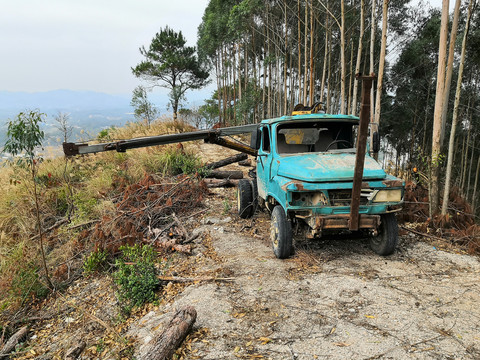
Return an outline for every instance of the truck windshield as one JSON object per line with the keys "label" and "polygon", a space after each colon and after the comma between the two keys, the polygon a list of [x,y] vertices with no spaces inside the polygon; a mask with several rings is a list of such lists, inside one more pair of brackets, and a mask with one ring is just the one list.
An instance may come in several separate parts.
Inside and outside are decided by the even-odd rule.
{"label": "truck windshield", "polygon": [[305,123],[295,123],[282,125],[278,126],[276,135],[277,139],[277,153],[282,154],[302,153],[311,152],[325,152],[334,150],[349,149],[355,148],[354,146],[351,123],[325,122],[307,122]]}

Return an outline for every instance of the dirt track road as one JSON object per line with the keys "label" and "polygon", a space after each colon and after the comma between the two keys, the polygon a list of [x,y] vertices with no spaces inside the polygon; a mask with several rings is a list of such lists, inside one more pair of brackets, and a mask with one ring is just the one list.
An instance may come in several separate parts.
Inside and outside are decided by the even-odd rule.
{"label": "dirt track road", "polygon": [[[265,213],[258,214],[254,221],[238,219],[232,209],[228,215],[217,215],[212,224],[203,225],[199,231],[204,231],[204,239],[208,239],[209,256],[205,256],[205,240],[199,242],[195,253],[206,260],[196,272],[211,271],[233,278],[233,282],[201,283],[188,286],[164,309],[165,315],[150,323],[144,319],[139,322],[152,327],[183,305],[193,305],[198,313],[195,329],[204,328],[206,333],[202,340],[189,343],[185,358],[194,359],[234,359],[238,358],[307,359],[480,359],[480,297],[479,286],[480,264],[476,258],[442,251],[413,237],[402,236],[398,252],[384,259],[370,251],[367,239],[325,239],[317,241],[304,241],[296,244],[296,253],[291,259],[279,260],[274,257],[268,239],[269,216]],[[209,203],[212,209],[221,209],[225,194],[219,194]],[[235,190],[222,190],[229,196],[233,198]]]}

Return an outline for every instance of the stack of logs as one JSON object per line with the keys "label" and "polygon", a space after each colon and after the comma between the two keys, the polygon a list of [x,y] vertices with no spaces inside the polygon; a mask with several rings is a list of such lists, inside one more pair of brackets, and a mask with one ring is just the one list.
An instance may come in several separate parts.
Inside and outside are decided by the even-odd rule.
{"label": "stack of logs", "polygon": [[206,169],[210,170],[206,177],[205,182],[208,187],[230,187],[237,186],[238,180],[243,178],[243,173],[241,170],[233,171],[226,171],[214,170],[236,162],[237,162],[242,166],[250,166],[251,162],[246,154],[239,154],[234,156],[226,158],[222,160],[205,165]]}

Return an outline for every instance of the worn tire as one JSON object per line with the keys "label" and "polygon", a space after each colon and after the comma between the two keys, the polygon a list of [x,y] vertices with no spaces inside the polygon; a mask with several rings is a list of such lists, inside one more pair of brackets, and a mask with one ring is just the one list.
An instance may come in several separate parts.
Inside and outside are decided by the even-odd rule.
{"label": "worn tire", "polygon": [[293,248],[292,243],[292,230],[290,221],[289,221],[283,208],[279,204],[273,208],[271,219],[271,227],[270,236],[274,253],[277,258],[282,259],[288,258],[292,253]]}
{"label": "worn tire", "polygon": [[392,213],[381,215],[381,223],[379,228],[378,235],[370,238],[370,246],[373,251],[380,255],[384,256],[391,255],[395,250],[398,243],[398,226],[396,216]]}
{"label": "worn tire", "polygon": [[239,216],[244,219],[249,218],[253,215],[253,191],[252,186],[249,180],[241,179],[238,184],[237,207]]}
{"label": "worn tire", "polygon": [[254,215],[257,210],[259,205],[258,197],[258,193],[257,180],[258,179],[254,178],[250,181],[252,188],[253,202],[253,204],[252,215],[253,213]]}

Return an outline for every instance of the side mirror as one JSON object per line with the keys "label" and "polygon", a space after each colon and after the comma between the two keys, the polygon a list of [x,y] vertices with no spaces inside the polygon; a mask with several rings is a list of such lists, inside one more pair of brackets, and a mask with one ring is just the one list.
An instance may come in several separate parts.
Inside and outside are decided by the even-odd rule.
{"label": "side mirror", "polygon": [[378,132],[377,131],[373,133],[372,142],[373,140],[372,147],[373,153],[378,153],[380,149],[380,137]]}
{"label": "side mirror", "polygon": [[251,135],[250,146],[252,148],[256,150],[258,150],[260,147],[261,136],[261,132],[260,128],[255,129],[257,130],[252,131]]}

